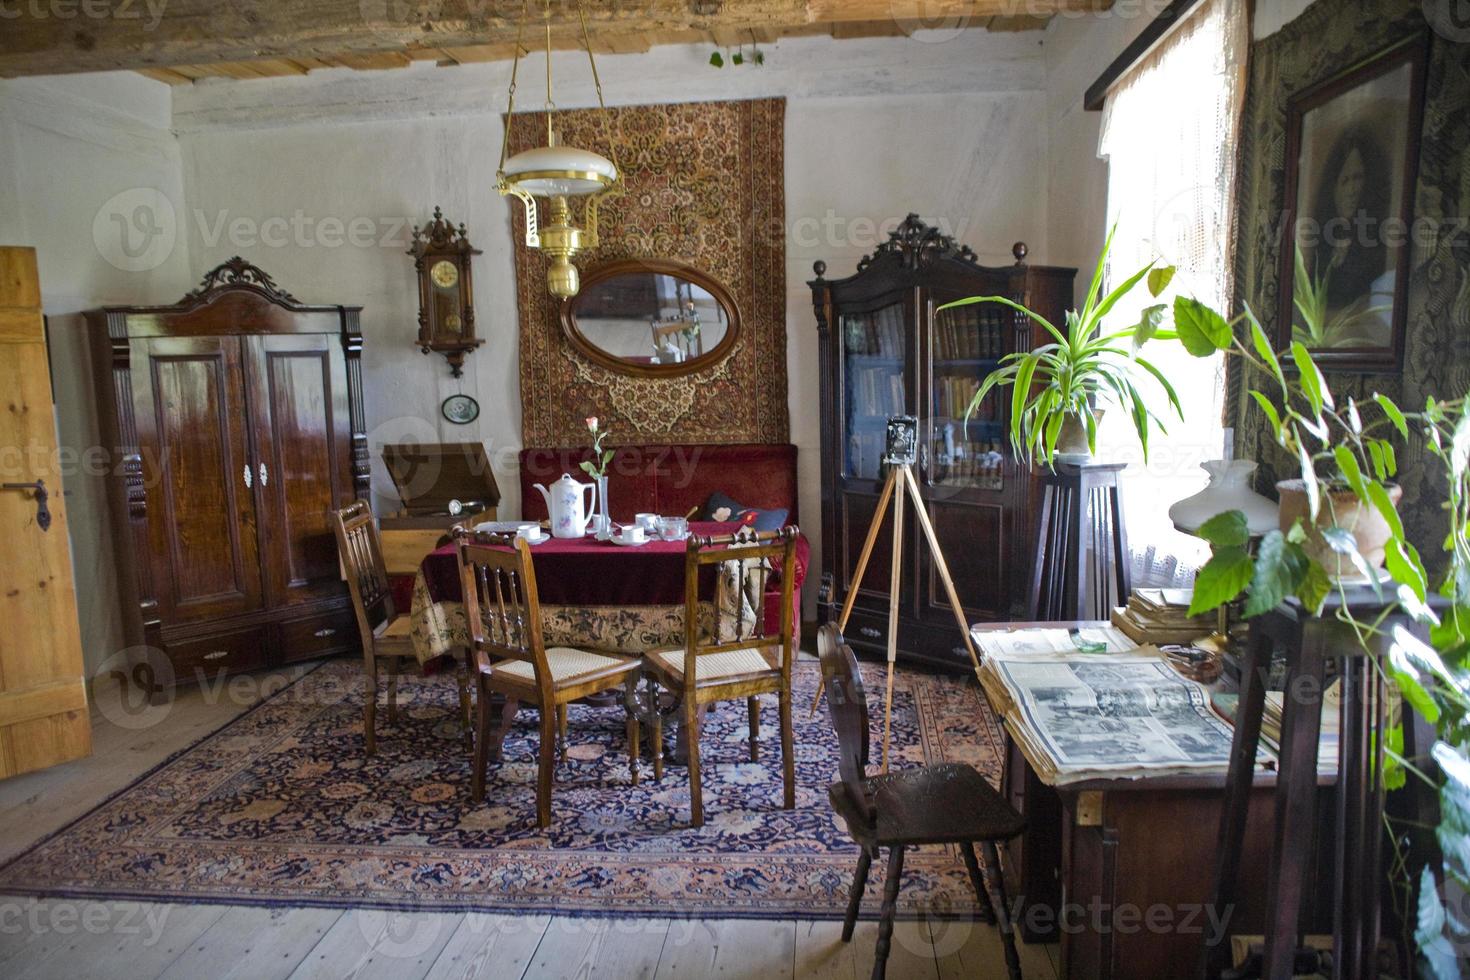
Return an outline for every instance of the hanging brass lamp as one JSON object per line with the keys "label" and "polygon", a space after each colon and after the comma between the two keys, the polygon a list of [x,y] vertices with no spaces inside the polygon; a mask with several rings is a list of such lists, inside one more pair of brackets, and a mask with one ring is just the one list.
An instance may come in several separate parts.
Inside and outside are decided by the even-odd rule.
{"label": "hanging brass lamp", "polygon": [[[545,24],[546,64],[545,145],[507,157],[520,58],[523,50],[521,40],[524,18],[519,26],[509,90],[505,132],[497,178],[497,191],[520,199],[525,207],[527,247],[541,250],[548,256],[547,283],[550,292],[561,299],[576,295],[581,279],[572,260],[582,251],[596,247],[598,208],[602,199],[621,190],[620,173],[616,160],[609,119],[580,1],[576,2],[583,46],[586,50],[610,157],[585,149],[559,144],[553,122],[556,107],[552,99],[551,30],[550,0],[542,5]],[[581,227],[574,222],[573,199],[583,199]],[[537,199],[544,199],[548,221],[540,221]]]}

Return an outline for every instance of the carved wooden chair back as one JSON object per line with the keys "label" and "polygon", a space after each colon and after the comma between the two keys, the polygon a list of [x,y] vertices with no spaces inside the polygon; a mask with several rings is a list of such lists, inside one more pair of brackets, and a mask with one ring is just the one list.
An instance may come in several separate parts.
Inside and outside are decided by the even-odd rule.
{"label": "carved wooden chair back", "polygon": [[[745,649],[780,649],[781,673],[788,682],[794,653],[793,575],[797,527],[788,526],[774,532],[739,531],[733,534],[689,537],[685,565],[685,658],[684,679],[686,688],[693,690],[696,674],[696,660],[700,656]],[[777,632],[767,634],[763,601],[771,577],[781,571],[781,614]],[[700,620],[700,606],[713,607],[713,617],[706,630]]]}
{"label": "carved wooden chair back", "polygon": [[354,607],[365,653],[371,653],[376,628],[384,622],[393,619],[397,613],[383,559],[379,535],[369,504],[365,501],[359,500],[335,512],[334,529],[340,558]]}
{"label": "carved wooden chair back", "polygon": [[702,341],[699,334],[694,334],[692,338],[687,331],[693,322],[686,317],[677,317],[665,320],[655,320],[650,324],[655,350],[662,351],[665,341],[671,341],[688,359],[702,355]]}
{"label": "carved wooden chair back", "polygon": [[857,661],[851,647],[843,641],[834,624],[827,624],[820,628],[818,634],[818,650],[831,718],[838,742],[839,773],[848,797],[859,813],[865,815],[870,826],[876,823],[876,806],[865,785],[865,768],[869,755],[869,719],[866,697]]}
{"label": "carved wooden chair back", "polygon": [[457,549],[462,584],[464,611],[471,650],[478,671],[493,674],[495,661],[513,660],[530,662],[545,705],[551,703],[552,677],[546,656],[537,590],[529,543],[514,536],[475,532],[458,525],[451,533]]}

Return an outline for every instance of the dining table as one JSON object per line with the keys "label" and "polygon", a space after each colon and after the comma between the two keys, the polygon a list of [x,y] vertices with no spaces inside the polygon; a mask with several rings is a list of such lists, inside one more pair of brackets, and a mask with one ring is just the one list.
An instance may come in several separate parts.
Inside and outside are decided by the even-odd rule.
{"label": "dining table", "polygon": [[[685,640],[685,560],[688,539],[668,540],[652,538],[639,545],[621,544],[587,535],[574,538],[548,537],[530,547],[546,647],[565,646],[638,655],[661,649],[682,648]],[[463,591],[455,545],[448,542],[425,556],[413,581],[410,605],[413,643],[417,659],[429,669],[446,658],[463,658],[470,644],[463,604]],[[623,706],[644,716],[656,709],[666,720],[664,731],[670,745],[665,761],[680,766],[687,756],[674,692],[654,692],[651,685],[641,701]],[[689,522],[690,536],[710,536],[734,533],[742,526],[737,522]],[[701,572],[711,580],[701,584],[700,595],[711,595],[718,566],[710,565]],[[599,697],[586,699],[599,707],[617,707],[617,698]],[[714,621],[712,602],[701,602],[701,617]],[[504,729],[493,735],[492,756],[497,756]],[[747,623],[757,612],[747,607],[741,616]]]}
{"label": "dining table", "polygon": [[[650,539],[640,545],[625,545],[587,535],[574,538],[549,537],[530,547],[546,645],[640,654],[684,645],[685,540]],[[409,605],[415,654],[422,665],[460,652],[470,644],[463,611],[463,594],[455,546],[450,542],[425,555],[414,578]],[[732,533],[741,526],[735,522],[690,522],[690,535],[707,536]],[[707,566],[706,575],[714,576],[714,566]],[[701,586],[701,594],[710,594],[707,586]]]}

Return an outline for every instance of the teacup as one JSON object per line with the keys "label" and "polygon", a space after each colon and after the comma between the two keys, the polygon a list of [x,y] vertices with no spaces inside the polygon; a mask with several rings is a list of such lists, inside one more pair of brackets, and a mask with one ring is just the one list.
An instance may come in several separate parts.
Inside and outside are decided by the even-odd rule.
{"label": "teacup", "polygon": [[618,534],[618,538],[621,542],[629,544],[639,544],[644,543],[647,539],[645,528],[637,524],[624,526]]}
{"label": "teacup", "polygon": [[516,530],[516,536],[529,542],[534,543],[540,541],[544,534],[542,529],[539,524],[525,524],[520,526]]}
{"label": "teacup", "polygon": [[639,513],[635,515],[635,523],[646,532],[652,532],[657,529],[660,519],[660,515],[653,513]]}

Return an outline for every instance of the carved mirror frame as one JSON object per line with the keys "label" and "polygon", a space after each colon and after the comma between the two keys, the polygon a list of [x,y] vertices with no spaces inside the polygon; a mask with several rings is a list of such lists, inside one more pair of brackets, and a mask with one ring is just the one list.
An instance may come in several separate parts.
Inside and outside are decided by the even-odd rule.
{"label": "carved mirror frame", "polygon": [[[575,350],[590,360],[610,370],[629,375],[653,378],[679,377],[712,366],[728,355],[738,338],[741,327],[741,313],[733,296],[719,281],[692,267],[673,260],[645,258],[627,258],[607,262],[583,273],[580,293],[562,301],[559,313],[564,335]],[[607,352],[593,344],[581,331],[576,320],[575,307],[580,297],[592,286],[602,281],[630,273],[664,274],[685,280],[709,293],[724,310],[727,318],[725,334],[714,347],[695,358],[674,364],[642,364],[630,362]]]}

